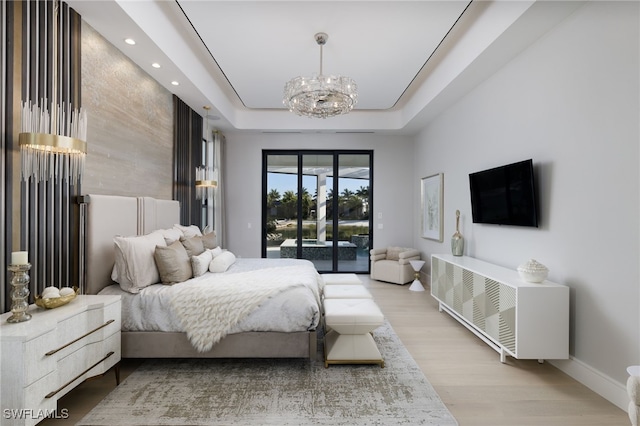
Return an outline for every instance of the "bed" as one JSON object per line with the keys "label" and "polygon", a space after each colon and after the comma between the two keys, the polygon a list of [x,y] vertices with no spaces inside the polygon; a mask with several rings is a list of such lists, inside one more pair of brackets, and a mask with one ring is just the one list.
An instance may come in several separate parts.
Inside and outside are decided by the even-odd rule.
{"label": "bed", "polygon": [[[116,258],[113,239],[117,236],[142,236],[155,235],[162,230],[172,229],[179,222],[179,202],[150,198],[101,195],[87,195],[81,208],[85,222],[85,269],[82,291],[87,294],[121,294],[123,303],[122,358],[315,358],[317,349],[317,328],[321,316],[319,295],[321,291],[322,280],[310,261],[296,259],[234,259],[224,272],[214,273],[208,271],[197,277],[171,285],[151,284],[133,292],[112,280]],[[225,321],[209,313],[205,300],[223,300],[248,292],[249,286],[267,287],[260,298],[248,296],[256,307],[235,323],[221,333],[206,325],[205,318],[212,324]],[[188,294],[177,303],[176,292]],[[212,279],[218,289],[228,287],[232,290],[213,290]],[[237,306],[225,313],[236,314]],[[189,321],[198,323],[189,327]]]}

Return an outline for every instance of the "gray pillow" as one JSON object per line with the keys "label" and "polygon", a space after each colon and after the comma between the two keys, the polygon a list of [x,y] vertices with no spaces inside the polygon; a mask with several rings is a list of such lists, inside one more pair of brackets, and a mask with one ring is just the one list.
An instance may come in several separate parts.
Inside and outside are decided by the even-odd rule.
{"label": "gray pillow", "polygon": [[405,249],[405,248],[392,246],[387,248],[386,257],[387,260],[399,260],[399,254],[407,249]]}
{"label": "gray pillow", "polygon": [[182,237],[180,240],[189,256],[189,257],[193,256],[197,256],[201,254],[205,251],[205,247],[202,240],[202,236],[196,236],[188,238]]}
{"label": "gray pillow", "polygon": [[178,240],[169,246],[157,246],[155,251],[154,256],[161,280],[163,284],[172,284],[182,282],[189,279],[193,276],[190,258],[184,246]]}
{"label": "gray pillow", "polygon": [[213,249],[217,247],[218,246],[217,241],[217,239],[215,231],[203,235],[201,238],[205,249]]}

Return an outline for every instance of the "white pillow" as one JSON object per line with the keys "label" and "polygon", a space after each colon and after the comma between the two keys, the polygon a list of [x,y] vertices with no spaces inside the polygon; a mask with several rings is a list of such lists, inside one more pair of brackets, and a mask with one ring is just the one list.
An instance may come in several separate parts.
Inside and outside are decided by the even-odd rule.
{"label": "white pillow", "polygon": [[222,253],[223,253],[223,250],[219,246],[210,250],[212,254],[213,259]]}
{"label": "white pillow", "polygon": [[176,241],[180,240],[181,237],[183,237],[183,233],[180,229],[174,228],[171,228],[162,230],[156,231],[153,232],[161,232],[165,240],[166,245],[169,246],[175,242]]}
{"label": "white pillow", "polygon": [[195,225],[185,226],[178,224],[174,224],[174,228],[178,229],[182,232],[184,237],[186,238],[190,238],[196,236],[202,236],[202,233],[199,228]]}
{"label": "white pillow", "polygon": [[219,273],[224,272],[236,261],[236,257],[231,251],[225,251],[218,255],[219,256],[214,257],[209,266],[209,271],[215,273]]}
{"label": "white pillow", "polygon": [[200,276],[207,272],[210,264],[213,259],[213,249],[209,250],[206,250],[199,255],[191,257],[191,261],[194,278]]}
{"label": "white pillow", "polygon": [[133,293],[138,293],[143,287],[160,282],[159,273],[154,258],[154,254],[156,246],[166,246],[164,238],[160,232],[154,232],[144,236],[127,237],[117,236],[114,238],[116,267],[114,280],[119,283],[123,290]]}
{"label": "white pillow", "polygon": [[[163,237],[167,246],[171,245],[175,241],[179,240],[182,235],[182,231],[174,228],[168,228],[170,229],[152,231],[152,233],[160,233]],[[114,266],[112,270],[111,277],[112,281],[120,284],[120,270],[124,270],[126,267],[123,263],[122,257],[118,256],[118,252],[116,247],[115,259]],[[132,236],[127,238],[133,238]],[[122,237],[118,235],[117,237]]]}

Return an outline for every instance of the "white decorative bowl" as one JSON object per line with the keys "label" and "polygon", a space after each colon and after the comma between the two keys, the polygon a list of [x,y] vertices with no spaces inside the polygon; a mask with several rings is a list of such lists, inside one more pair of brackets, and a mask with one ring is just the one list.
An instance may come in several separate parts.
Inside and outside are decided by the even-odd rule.
{"label": "white decorative bowl", "polygon": [[517,269],[520,276],[524,281],[534,283],[540,283],[544,281],[547,277],[549,271],[547,267],[541,264],[535,260],[532,259],[527,262],[519,266]]}

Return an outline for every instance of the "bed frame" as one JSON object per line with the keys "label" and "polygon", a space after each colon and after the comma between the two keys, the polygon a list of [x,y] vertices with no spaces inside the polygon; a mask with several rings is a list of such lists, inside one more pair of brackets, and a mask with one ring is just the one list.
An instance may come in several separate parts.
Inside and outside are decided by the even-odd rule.
{"label": "bed frame", "polygon": [[[112,284],[111,273],[114,263],[114,236],[144,235],[154,230],[170,228],[175,224],[180,223],[180,210],[178,201],[156,199],[148,197],[133,197],[102,195],[89,195],[83,197],[84,209],[86,222],[85,263],[86,267],[83,288],[84,294],[96,294],[105,287]],[[122,331],[122,358],[304,358],[315,359],[317,348],[317,332],[313,331],[287,333],[281,332],[247,332],[228,335],[207,352],[198,352],[190,343],[185,333],[165,332],[126,332]]]}

